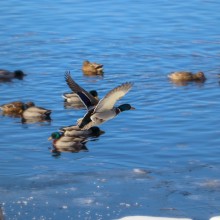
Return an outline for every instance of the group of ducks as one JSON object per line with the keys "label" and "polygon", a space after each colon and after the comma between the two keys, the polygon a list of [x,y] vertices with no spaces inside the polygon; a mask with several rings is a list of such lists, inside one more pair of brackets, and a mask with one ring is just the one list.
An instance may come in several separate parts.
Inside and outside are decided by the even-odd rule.
{"label": "group of ducks", "polygon": [[35,106],[34,102],[29,102],[25,103],[20,101],[15,101],[13,102],[7,103],[0,106],[0,108],[2,111],[2,113],[4,116],[21,117],[22,121],[22,123],[30,122],[34,122],[49,121],[51,120],[50,116],[51,112],[51,110],[36,106]]}
{"label": "group of ducks", "polygon": [[[99,100],[97,91],[93,90],[88,92],[76,83],[71,76],[70,72],[66,72],[65,77],[66,83],[72,91],[71,93],[64,93],[63,96],[66,106],[71,106],[77,108],[86,108],[87,111],[83,118],[78,119],[76,125],[63,127],[57,132],[53,132],[49,138],[49,140],[53,140],[53,152],[60,152],[64,151],[77,152],[81,150],[87,150],[85,144],[88,140],[89,137],[96,137],[104,133],[97,126],[115,117],[121,112],[136,109],[129,104],[123,104],[117,107],[115,107],[116,102],[132,89],[133,83],[127,82],[116,87],[106,94],[105,97]],[[19,101],[8,103],[0,106],[3,114],[11,116],[18,116],[22,118],[22,122],[31,121],[38,121],[51,120],[50,118],[51,110],[36,106],[33,102],[24,103]],[[203,82],[206,80],[204,73],[200,72],[194,74],[190,72],[174,72],[167,76],[173,81],[178,82],[186,82],[190,81]],[[86,60],[83,62],[82,71],[85,75],[103,75],[103,64],[93,63]],[[0,79],[22,78],[25,74],[19,70],[12,72],[4,70],[0,70]]]}
{"label": "group of ducks", "polygon": [[[76,83],[71,76],[70,72],[66,72],[65,77],[66,82],[72,91],[72,93],[64,93],[63,96],[67,104],[71,104],[75,107],[86,107],[87,111],[83,118],[78,119],[77,124],[72,126],[61,128],[59,132],[54,132],[49,139],[54,139],[53,144],[55,148],[64,151],[65,148],[68,152],[70,148],[75,152],[81,150],[86,150],[85,144],[88,137],[94,136],[98,136],[103,133],[97,126],[115,117],[120,113],[124,111],[136,109],[129,104],[123,104],[115,108],[115,103],[125,95],[131,89],[133,84],[129,82],[124,83],[111,90],[105,97],[99,100],[97,91],[93,90],[88,92]],[[170,79],[178,81],[195,81],[200,82],[205,81],[204,73],[200,72],[196,74],[192,74],[191,72],[174,72],[169,75]]]}
{"label": "group of ducks", "polygon": [[[83,118],[78,119],[77,124],[72,126],[62,127],[58,132],[53,132],[49,138],[49,140],[53,140],[53,152],[61,152],[66,151],[73,152],[77,152],[81,150],[87,150],[85,144],[88,140],[89,137],[97,137],[105,132],[101,130],[97,126],[115,117],[120,113],[127,110],[131,110],[135,109],[129,104],[124,104],[117,107],[114,106],[116,102],[120,99],[131,89],[133,84],[129,82],[120,85],[110,91],[103,99],[99,100],[97,96],[97,91],[92,91],[88,92],[77,84],[72,78],[69,71],[65,75],[65,79],[68,85],[72,91],[71,93],[66,93],[62,96],[66,99],[66,102],[80,103],[82,107],[84,106],[87,110],[87,112]],[[15,101],[0,106],[1,111],[4,115],[21,117],[23,121],[30,120],[38,121],[45,120],[50,120],[51,110],[36,106],[33,102],[24,103],[20,101]],[[103,75],[103,65],[95,63],[91,63],[88,61],[84,61],[82,69],[84,73],[84,71],[89,75],[96,74],[100,75],[102,73]],[[89,74],[89,65],[91,67],[91,71]],[[96,73],[93,71],[96,70]]]}
{"label": "group of ducks", "polygon": [[97,126],[115,117],[120,113],[127,110],[131,110],[136,109],[129,104],[123,104],[115,108],[115,103],[120,99],[131,89],[133,84],[128,82],[120,85],[108,92],[100,101],[97,96],[97,92],[88,92],[76,83],[71,76],[69,71],[65,73],[65,79],[68,85],[72,91],[72,93],[64,94],[64,97],[68,97],[66,101],[73,102],[81,102],[87,110],[87,111],[83,118],[78,119],[76,125],[64,127],[57,132],[53,132],[49,138],[49,140],[53,140],[53,145],[54,147],[53,152],[61,152],[65,151],[72,152],[77,152],[83,150],[87,150],[85,144],[89,139],[89,137],[97,137],[105,132],[101,130]]}
{"label": "group of ducks", "polygon": [[[88,60],[85,60],[83,63],[82,68],[82,72],[85,73],[83,74],[88,76],[95,75],[103,75],[103,66],[104,65],[93,62],[89,62]],[[2,69],[0,69],[0,82],[8,82],[15,78],[20,80],[24,79],[23,78],[26,74],[21,70],[10,71]]]}
{"label": "group of ducks", "polygon": [[[35,106],[34,102],[29,102],[25,103],[20,101],[14,101],[0,106],[3,115],[18,117],[22,117],[22,122],[34,122],[43,121],[45,120],[50,121],[51,119],[50,118],[51,110],[36,106]],[[103,65],[101,64],[90,62],[86,60],[87,61],[84,61],[82,66],[82,70],[85,75],[103,75]],[[20,70],[10,71],[2,69],[0,71],[0,82],[9,82],[13,79],[20,79],[21,81],[26,74],[22,71]],[[95,91],[91,91],[91,93],[95,96],[97,92]],[[71,93],[71,102],[74,99]],[[83,107],[81,101],[79,107]]]}

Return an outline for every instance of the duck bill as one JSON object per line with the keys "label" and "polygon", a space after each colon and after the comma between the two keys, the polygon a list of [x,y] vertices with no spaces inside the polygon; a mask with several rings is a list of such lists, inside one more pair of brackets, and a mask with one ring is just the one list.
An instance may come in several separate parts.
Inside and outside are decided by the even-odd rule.
{"label": "duck bill", "polygon": [[100,130],[100,135],[104,134],[105,132],[106,131]]}
{"label": "duck bill", "polygon": [[52,140],[52,139],[51,135],[48,139],[48,140]]}
{"label": "duck bill", "polygon": [[131,106],[131,109],[129,110],[134,110],[137,109]]}

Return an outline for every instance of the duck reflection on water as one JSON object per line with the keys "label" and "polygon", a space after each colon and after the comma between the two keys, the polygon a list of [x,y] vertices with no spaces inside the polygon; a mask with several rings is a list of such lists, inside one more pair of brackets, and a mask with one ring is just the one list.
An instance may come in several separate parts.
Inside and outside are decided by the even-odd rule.
{"label": "duck reflection on water", "polygon": [[53,140],[52,144],[54,148],[50,151],[53,153],[57,153],[58,154],[62,152],[68,152],[77,153],[81,151],[88,151],[86,144],[89,140],[95,140],[93,139],[89,139],[92,138],[99,137],[101,134],[106,133],[97,127],[91,127],[90,129],[86,130],[82,130],[77,127],[79,126],[66,126],[68,127],[64,127],[60,128],[60,131],[54,132],[51,135],[48,139],[49,140]]}

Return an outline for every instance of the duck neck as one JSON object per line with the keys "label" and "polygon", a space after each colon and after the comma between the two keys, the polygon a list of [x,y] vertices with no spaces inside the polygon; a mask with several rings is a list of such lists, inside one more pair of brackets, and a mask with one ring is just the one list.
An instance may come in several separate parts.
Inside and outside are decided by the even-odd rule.
{"label": "duck neck", "polygon": [[118,107],[115,108],[116,115],[118,115],[121,111],[122,110]]}

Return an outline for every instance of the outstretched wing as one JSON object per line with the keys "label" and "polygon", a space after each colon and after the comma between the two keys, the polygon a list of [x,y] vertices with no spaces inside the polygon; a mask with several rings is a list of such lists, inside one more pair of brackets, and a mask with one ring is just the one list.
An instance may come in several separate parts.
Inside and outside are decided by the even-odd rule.
{"label": "outstretched wing", "polygon": [[120,99],[132,88],[133,84],[134,83],[128,82],[126,82],[115,88],[108,93],[107,94],[104,98],[100,100],[94,111],[94,113],[96,112],[100,112],[109,110],[113,108],[116,102]]}
{"label": "outstretched wing", "polygon": [[67,71],[65,75],[65,79],[67,83],[67,84],[73,92],[75,92],[83,103],[87,109],[89,109],[93,106],[97,105],[98,104],[98,100],[92,96],[92,95],[77,84],[72,78],[70,74],[70,71]]}

